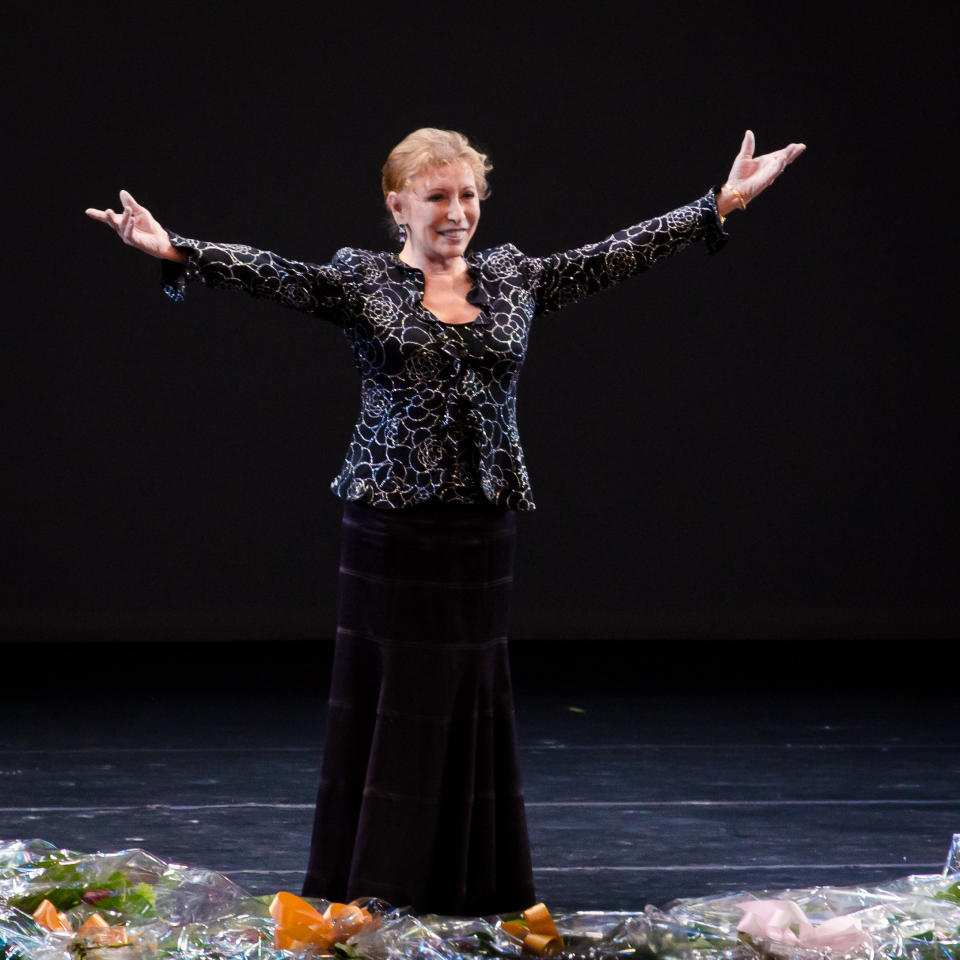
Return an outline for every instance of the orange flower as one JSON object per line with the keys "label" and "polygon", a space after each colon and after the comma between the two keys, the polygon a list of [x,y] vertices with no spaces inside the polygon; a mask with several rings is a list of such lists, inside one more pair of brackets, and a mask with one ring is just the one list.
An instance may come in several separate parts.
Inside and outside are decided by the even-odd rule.
{"label": "orange flower", "polygon": [[[97,913],[93,913],[76,932],[76,936],[88,939],[99,945],[119,946],[130,942],[125,925],[112,927]],[[44,899],[39,905],[33,915],[38,924],[53,932],[75,933],[65,913],[57,911],[51,901]]]}
{"label": "orange flower", "polygon": [[523,941],[524,952],[550,957],[562,949],[563,943],[558,931],[546,906],[541,902],[529,908],[522,913],[524,923],[513,921],[501,924],[501,929]]}
{"label": "orange flower", "polygon": [[270,914],[277,924],[273,943],[277,948],[298,951],[309,945],[327,950],[335,943],[344,941],[372,922],[374,918],[367,910],[355,904],[331,903],[322,915],[306,901],[286,891],[282,891],[275,896],[270,906]]}
{"label": "orange flower", "polygon": [[84,937],[99,945],[119,946],[128,943],[129,939],[125,925],[110,926],[98,913],[94,913],[80,928],[77,932],[77,937]]}
{"label": "orange flower", "polygon": [[44,899],[33,913],[33,917],[38,924],[53,932],[59,932],[74,933],[73,929],[66,916],[63,912],[58,912],[51,901]]}

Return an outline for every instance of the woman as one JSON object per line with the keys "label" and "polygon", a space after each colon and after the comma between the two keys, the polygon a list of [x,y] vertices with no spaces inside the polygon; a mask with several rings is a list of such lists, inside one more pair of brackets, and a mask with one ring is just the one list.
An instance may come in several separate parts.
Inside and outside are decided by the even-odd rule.
{"label": "woman", "polygon": [[362,406],[344,465],[331,487],[345,502],[342,532],[339,614],[326,743],[305,894],[343,900],[371,895],[424,912],[482,915],[524,908],[535,900],[517,756],[506,642],[516,511],[534,508],[516,423],[516,387],[532,319],[623,279],[698,240],[714,251],[725,243],[724,218],[762,192],[805,147],[800,143],[754,158],[754,136],[748,130],[725,184],[673,212],[620,231],[600,243],[544,258],[527,257],[510,244],[469,254],[491,165],[461,134],[429,128],[415,131],[394,148],[383,168],[382,191],[403,247],[398,254],[343,248],[328,265],[305,264],[242,245],[201,242],[167,232],[124,190],[122,213],[89,209],[86,214],[112,227],[126,243],[164,260],[165,290],[179,300],[189,280],[236,288],[332,319],[350,337],[362,383]]}

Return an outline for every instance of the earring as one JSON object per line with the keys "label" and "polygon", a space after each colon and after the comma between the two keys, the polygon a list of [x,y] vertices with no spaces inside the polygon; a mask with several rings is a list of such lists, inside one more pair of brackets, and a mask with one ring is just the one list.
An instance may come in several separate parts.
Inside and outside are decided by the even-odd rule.
{"label": "earring", "polygon": [[399,239],[402,246],[406,243],[407,236],[405,226],[402,224],[397,224],[398,229]]}

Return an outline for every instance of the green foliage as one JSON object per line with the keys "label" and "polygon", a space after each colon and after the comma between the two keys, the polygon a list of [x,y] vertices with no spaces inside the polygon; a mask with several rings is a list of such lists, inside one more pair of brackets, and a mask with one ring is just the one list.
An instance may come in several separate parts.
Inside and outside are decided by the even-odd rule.
{"label": "green foliage", "polygon": [[960,903],[960,880],[943,891],[938,892],[935,896],[938,899],[946,900]]}
{"label": "green foliage", "polygon": [[[95,904],[96,911],[102,914],[117,914],[116,919],[151,919],[156,917],[155,902],[149,897],[135,890],[127,893],[114,895],[104,898]],[[108,921],[112,919],[109,915],[105,917]]]}
{"label": "green foliage", "polygon": [[44,868],[41,875],[34,881],[43,885],[40,891],[19,897],[11,898],[8,902],[13,906],[31,915],[45,898],[50,900],[58,911],[66,911],[77,905],[90,884],[83,877],[79,865],[74,861],[62,863],[63,857],[51,856],[30,864],[31,869]]}
{"label": "green foliage", "polygon": [[[156,917],[156,893],[150,885],[142,882],[131,887],[127,878],[121,871],[117,871],[104,880],[102,888],[115,891],[112,895],[98,900],[95,905],[96,911],[104,915],[107,920],[151,919]],[[105,914],[114,914],[113,918]]]}
{"label": "green foliage", "polygon": [[90,890],[109,890],[112,894],[97,901],[94,908],[110,922],[133,919],[151,919],[156,917],[156,895],[152,886],[142,882],[131,887],[128,878],[120,871],[115,871],[104,878],[91,881],[89,877],[84,877],[76,864],[52,864],[37,880],[44,885],[40,890],[24,896],[10,899],[9,903],[26,913],[32,915],[44,899],[49,900],[58,911],[68,911],[81,903],[85,894]]}
{"label": "green foliage", "polygon": [[46,856],[32,860],[25,861],[19,858],[12,860],[3,861],[3,865],[0,865],[0,880],[21,875],[24,870],[34,871],[51,867],[68,860],[75,860],[76,856],[68,851],[56,850],[51,850]]}
{"label": "green foliage", "polygon": [[8,903],[28,914],[32,915],[44,899],[49,900],[59,912],[71,909],[81,902],[85,890],[83,888],[65,887],[44,890],[17,898],[12,898]]}
{"label": "green foliage", "polygon": [[355,947],[345,943],[336,943],[334,946],[334,953],[345,960],[363,960],[362,954],[357,951]]}

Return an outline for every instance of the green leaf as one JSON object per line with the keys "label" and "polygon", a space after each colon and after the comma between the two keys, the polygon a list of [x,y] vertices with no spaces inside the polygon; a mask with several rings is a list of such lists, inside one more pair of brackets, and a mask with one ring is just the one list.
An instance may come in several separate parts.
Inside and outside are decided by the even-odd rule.
{"label": "green leaf", "polygon": [[960,881],[953,884],[944,891],[938,892],[935,896],[936,899],[946,900],[960,903]]}
{"label": "green leaf", "polygon": [[156,893],[153,887],[145,882],[139,882],[134,888],[134,893],[142,897],[149,902],[155,911],[156,903]]}
{"label": "green leaf", "polygon": [[355,947],[345,943],[336,943],[334,946],[334,951],[337,956],[345,958],[348,960],[362,960],[362,955],[357,951]]}
{"label": "green leaf", "polygon": [[46,889],[9,900],[9,904],[31,915],[35,912],[44,899],[49,900],[59,912],[71,909],[81,902],[85,889],[81,887],[58,888]]}
{"label": "green leaf", "polygon": [[[53,863],[32,879],[33,883],[48,886],[52,888],[73,885],[85,885],[80,868],[74,861],[70,863]],[[44,865],[43,863],[29,865],[33,868]]]}
{"label": "green leaf", "polygon": [[124,919],[135,918],[151,919],[156,917],[155,902],[155,896],[147,896],[142,893],[134,891],[128,893],[118,894],[101,899],[95,905],[98,912],[103,912],[107,911],[117,913]]}
{"label": "green leaf", "polygon": [[105,878],[98,882],[98,886],[103,889],[115,890],[121,893],[125,892],[129,885],[129,880],[123,872],[118,870],[110,874]]}

